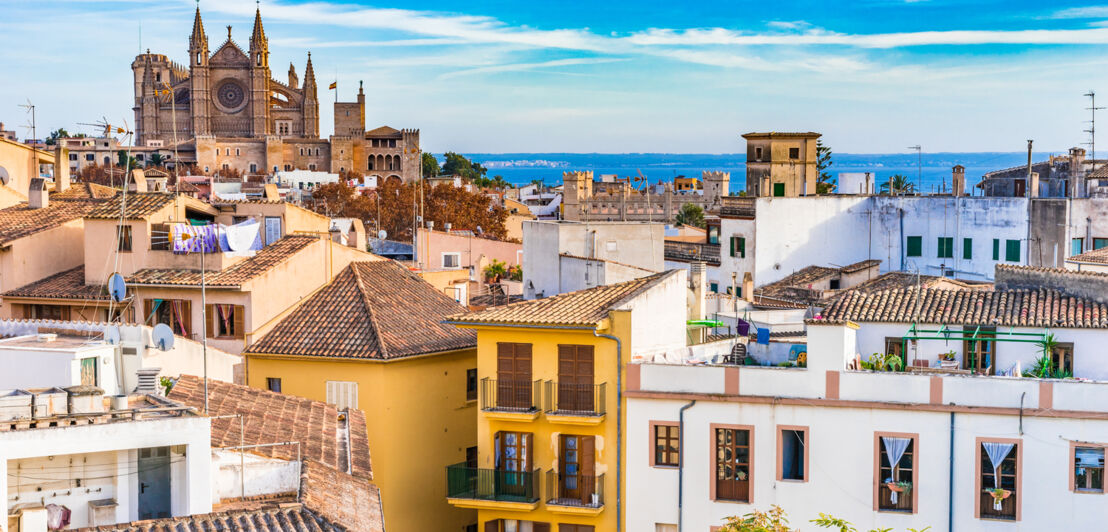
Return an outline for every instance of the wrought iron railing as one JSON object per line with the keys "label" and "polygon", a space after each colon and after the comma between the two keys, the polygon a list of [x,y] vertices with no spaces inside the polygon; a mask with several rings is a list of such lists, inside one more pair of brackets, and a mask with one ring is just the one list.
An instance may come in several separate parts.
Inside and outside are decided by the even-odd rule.
{"label": "wrought iron railing", "polygon": [[538,481],[541,472],[537,469],[533,471],[513,471],[467,467],[465,462],[447,466],[447,497],[452,498],[473,499],[515,502],[533,502],[538,500],[540,495]]}
{"label": "wrought iron railing", "polygon": [[496,410],[525,412],[538,410],[540,405],[541,389],[542,381],[538,380],[533,381],[519,380],[501,380],[485,378],[481,382],[481,409],[486,410]]}
{"label": "wrought iron railing", "polygon": [[755,216],[756,206],[755,197],[731,196],[721,196],[721,201],[720,214],[724,216],[735,216],[752,218]]}
{"label": "wrought iron railing", "polygon": [[596,508],[604,506],[604,475],[564,475],[550,469],[546,474],[546,482],[547,504],[551,505]]}
{"label": "wrought iron railing", "polygon": [[720,255],[720,246],[716,244],[670,241],[664,242],[664,255],[666,259],[684,261],[701,261],[715,265],[719,265],[721,260]]}
{"label": "wrought iron railing", "polygon": [[579,384],[556,381],[545,381],[544,406],[544,411],[550,414],[579,415],[588,415],[598,416],[606,414],[606,384]]}

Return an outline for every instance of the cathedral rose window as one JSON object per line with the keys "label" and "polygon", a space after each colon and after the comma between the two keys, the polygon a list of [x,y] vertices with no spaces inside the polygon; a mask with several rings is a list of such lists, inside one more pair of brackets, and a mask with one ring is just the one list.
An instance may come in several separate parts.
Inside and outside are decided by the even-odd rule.
{"label": "cathedral rose window", "polygon": [[244,104],[245,100],[245,93],[241,85],[233,81],[226,81],[220,85],[217,91],[217,98],[220,105],[229,110],[236,110]]}

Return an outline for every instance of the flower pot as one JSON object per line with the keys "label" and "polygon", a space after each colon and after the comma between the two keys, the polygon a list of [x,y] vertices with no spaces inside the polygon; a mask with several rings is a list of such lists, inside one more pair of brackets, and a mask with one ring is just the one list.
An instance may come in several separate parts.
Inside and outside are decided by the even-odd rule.
{"label": "flower pot", "polygon": [[1002,508],[1002,504],[1003,500],[1011,496],[1011,491],[1002,489],[998,489],[996,490],[984,490],[988,493],[993,497],[994,501],[993,509],[999,512]]}
{"label": "flower pot", "polygon": [[886,487],[892,491],[897,493],[901,493],[904,491],[904,487],[894,482],[886,482]]}

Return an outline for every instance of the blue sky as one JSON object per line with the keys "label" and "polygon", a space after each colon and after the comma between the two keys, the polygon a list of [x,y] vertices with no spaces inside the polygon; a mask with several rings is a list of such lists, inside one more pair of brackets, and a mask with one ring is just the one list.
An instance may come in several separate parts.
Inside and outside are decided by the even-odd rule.
{"label": "blue sky", "polygon": [[[736,1],[592,1],[526,2],[495,0],[401,2],[264,0],[261,4],[275,78],[284,79],[291,60],[301,75],[309,49],[322,87],[337,78],[342,99],[351,100],[361,79],[367,90],[367,124],[421,129],[425,150],[476,152],[666,152],[729,153],[743,150],[740,133],[758,130],[815,130],[837,151],[856,153],[900,152],[918,143],[927,151],[1020,151],[1032,137],[1038,150],[1063,150],[1087,140],[1087,90],[1100,90],[1108,105],[1108,5],[1068,2],[893,0],[740,2]],[[10,127],[27,121],[18,105],[30,98],[38,107],[39,132],[58,127],[81,131],[80,122],[133,120],[130,62],[145,47],[185,63],[195,1],[0,0],[0,118]],[[238,44],[248,43],[255,1],[201,0],[200,6],[213,52],[225,40],[228,23]],[[330,134],[332,92],[321,89],[321,133]],[[1108,153],[1108,134],[1100,143]],[[1108,112],[1101,129],[1108,132]]]}

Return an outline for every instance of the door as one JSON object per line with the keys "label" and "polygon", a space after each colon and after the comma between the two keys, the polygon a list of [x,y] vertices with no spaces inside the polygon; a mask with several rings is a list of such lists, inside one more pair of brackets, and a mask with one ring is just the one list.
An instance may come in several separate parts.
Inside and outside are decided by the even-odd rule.
{"label": "door", "polygon": [[532,494],[532,478],[533,474],[531,470],[533,461],[531,433],[501,431],[496,433],[495,444],[497,450],[496,459],[496,495],[506,494],[530,498]]}
{"label": "door", "polygon": [[594,346],[568,345],[559,345],[558,388],[558,402],[557,409],[561,411],[593,412],[595,407],[594,388]]}
{"label": "door", "polygon": [[534,406],[532,401],[531,362],[531,344],[507,343],[498,343],[497,383],[497,407],[504,408],[529,410]]}
{"label": "door", "polygon": [[170,447],[157,447],[139,449],[138,468],[139,493],[138,500],[138,516],[140,520],[171,517],[170,508]]}
{"label": "door", "polygon": [[578,500],[584,505],[591,505],[592,493],[596,493],[595,458],[595,436],[561,435],[560,440],[560,454],[559,459],[561,499]]}
{"label": "door", "polygon": [[1014,197],[1024,197],[1026,194],[1026,181],[1022,179],[1017,179],[1014,183]]}

